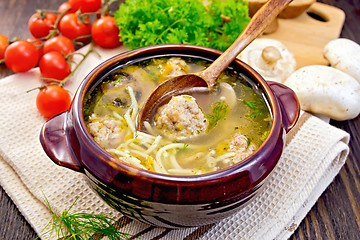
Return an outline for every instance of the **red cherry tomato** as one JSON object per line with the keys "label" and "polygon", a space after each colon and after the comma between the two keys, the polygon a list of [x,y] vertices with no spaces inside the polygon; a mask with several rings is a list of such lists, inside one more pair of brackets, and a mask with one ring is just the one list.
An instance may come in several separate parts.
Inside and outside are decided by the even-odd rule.
{"label": "red cherry tomato", "polygon": [[39,60],[43,54],[43,42],[35,38],[28,38],[25,40],[31,43],[38,49],[39,55]]}
{"label": "red cherry tomato", "polygon": [[39,53],[37,49],[33,44],[29,42],[24,40],[20,40],[13,43],[8,46],[5,52],[5,56],[4,58],[6,66],[11,70],[15,72],[25,72],[36,66],[38,62],[39,57]]}
{"label": "red cherry tomato", "polygon": [[63,54],[64,56],[68,56],[67,55],[74,52],[75,50],[74,46],[72,42],[69,38],[59,35],[61,36],[56,36],[51,38],[44,43],[43,50],[44,54],[52,51],[56,51]]}
{"label": "red cherry tomato", "polygon": [[0,60],[3,60],[4,58],[5,51],[9,44],[9,40],[6,36],[2,35],[0,35]]}
{"label": "red cherry tomato", "polygon": [[88,18],[86,18],[83,20],[78,19],[78,17],[76,13],[71,13],[64,16],[63,16],[59,23],[59,29],[62,34],[67,37],[71,39],[75,39],[76,37],[79,41],[85,38],[80,38],[81,36],[90,35],[91,31],[91,26],[90,22]]}
{"label": "red cherry tomato", "polygon": [[57,85],[49,85],[40,90],[40,91],[37,96],[36,101],[36,105],[38,110],[44,117],[49,118],[50,118],[56,115],[65,111],[69,110],[71,103],[71,97],[67,90]]}
{"label": "red cherry tomato", "polygon": [[37,12],[31,16],[28,22],[28,26],[29,30],[31,33],[35,38],[39,38],[46,37],[53,28],[54,25],[57,18],[56,14],[51,13],[47,13],[41,12],[42,13]]}
{"label": "red cherry tomato", "polygon": [[[70,74],[71,70],[69,65],[65,58],[61,53],[54,51],[46,53],[42,56],[39,62],[39,67],[42,77],[46,78],[50,78],[59,80],[63,80],[65,78]],[[53,81],[47,81],[46,82],[50,83]]]}
{"label": "red cherry tomato", "polygon": [[110,16],[105,16],[95,21],[91,29],[91,34],[94,42],[100,46],[104,48],[114,48],[121,45],[121,43],[119,39],[119,30],[118,28],[115,24],[115,18],[114,18]]}
{"label": "red cherry tomato", "polygon": [[101,6],[101,0],[69,0],[69,2],[71,5],[73,9],[78,10],[80,9],[82,13],[93,12],[97,11]]}
{"label": "red cherry tomato", "polygon": [[61,13],[66,11],[66,13],[74,13],[77,11],[73,9],[70,3],[71,2],[65,2],[61,4],[58,9],[58,12]]}

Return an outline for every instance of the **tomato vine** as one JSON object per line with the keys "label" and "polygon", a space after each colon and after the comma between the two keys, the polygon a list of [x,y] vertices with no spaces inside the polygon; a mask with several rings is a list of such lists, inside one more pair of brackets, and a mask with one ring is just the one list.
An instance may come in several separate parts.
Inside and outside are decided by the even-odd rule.
{"label": "tomato vine", "polygon": [[[48,118],[68,109],[71,101],[69,101],[70,94],[65,90],[67,81],[71,78],[83,62],[93,50],[95,44],[101,47],[110,48],[115,48],[122,44],[119,39],[119,31],[110,12],[110,5],[119,0],[109,0],[105,1],[97,0],[70,0],[61,4],[57,10],[41,9],[37,10],[29,19],[28,26],[29,31],[33,37],[24,40],[16,39],[10,41],[8,37],[0,35],[0,64],[4,63],[11,70],[15,72],[25,72],[37,66],[39,67],[40,75],[43,85],[38,87],[39,91],[36,103],[38,110],[44,117]],[[90,42],[90,46],[85,54],[75,52],[75,50]],[[73,59],[73,55],[81,55],[82,58],[76,63]],[[61,107],[57,107],[61,102],[66,102]]]}

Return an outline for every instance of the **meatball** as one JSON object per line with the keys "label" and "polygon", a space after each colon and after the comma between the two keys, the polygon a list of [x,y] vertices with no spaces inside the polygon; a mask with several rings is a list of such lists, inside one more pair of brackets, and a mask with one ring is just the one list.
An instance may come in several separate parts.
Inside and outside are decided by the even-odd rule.
{"label": "meatball", "polygon": [[161,67],[159,81],[161,82],[170,77],[174,77],[177,76],[182,75],[188,72],[189,68],[185,61],[179,58],[170,58],[162,68]]}
{"label": "meatball", "polygon": [[95,118],[89,122],[87,126],[91,135],[93,136],[95,141],[101,146],[104,148],[112,148],[116,147],[120,144],[123,139],[124,132],[121,130],[124,128],[124,124],[121,120],[117,120],[109,117],[106,117],[102,118]]}
{"label": "meatball", "polygon": [[171,135],[178,137],[183,137],[191,135],[198,134],[207,130],[208,124],[207,120],[204,114],[198,105],[194,97],[187,95],[181,95],[173,97],[172,98],[169,103],[163,106],[159,109],[158,114],[155,121],[157,128]]}
{"label": "meatball", "polygon": [[233,163],[237,163],[240,162],[252,154],[256,149],[255,145],[253,144],[249,144],[249,142],[247,138],[245,136],[238,133],[236,134],[235,134],[230,144],[229,148],[229,152],[232,152],[236,154],[231,159]]}

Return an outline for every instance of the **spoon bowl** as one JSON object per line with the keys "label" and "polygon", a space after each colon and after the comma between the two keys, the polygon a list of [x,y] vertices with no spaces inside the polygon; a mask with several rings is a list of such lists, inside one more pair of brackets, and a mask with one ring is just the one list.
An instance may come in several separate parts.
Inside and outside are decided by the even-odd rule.
{"label": "spoon bowl", "polygon": [[170,100],[172,96],[179,95],[184,93],[188,94],[191,93],[191,88],[198,87],[206,87],[210,90],[212,89],[221,73],[223,72],[242,50],[246,48],[255,38],[259,36],[276,17],[292,0],[270,0],[265,4],[263,5],[251,19],[247,26],[231,46],[222,54],[208,67],[202,71],[195,73],[181,75],[167,80],[160,84],[152,93],[144,104],[140,112],[138,120],[137,129],[140,131],[146,131],[144,124],[144,122],[151,122],[159,107],[165,104]]}

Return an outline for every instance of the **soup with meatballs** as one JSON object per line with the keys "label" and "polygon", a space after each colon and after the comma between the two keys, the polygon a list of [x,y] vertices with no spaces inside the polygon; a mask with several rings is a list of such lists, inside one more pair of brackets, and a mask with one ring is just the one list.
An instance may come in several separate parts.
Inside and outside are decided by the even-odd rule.
{"label": "soup with meatballs", "polygon": [[180,57],[171,56],[154,58],[126,64],[115,69],[93,86],[87,93],[84,101],[83,114],[89,132],[99,145],[118,159],[139,168],[163,174],[182,175],[190,175],[203,174],[222,169],[243,161],[257,150],[265,139],[269,131],[271,123],[271,114],[264,94],[245,76],[235,70],[227,69],[219,78],[215,86],[210,92],[206,89],[197,89],[189,93],[173,96],[170,101],[159,108],[156,113],[153,121],[144,123],[146,131],[137,131],[137,118],[143,103],[158,84],[171,77],[187,73],[200,71],[210,64],[208,60],[191,57]]}

